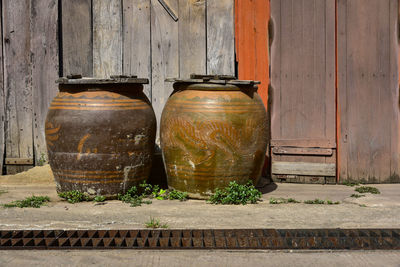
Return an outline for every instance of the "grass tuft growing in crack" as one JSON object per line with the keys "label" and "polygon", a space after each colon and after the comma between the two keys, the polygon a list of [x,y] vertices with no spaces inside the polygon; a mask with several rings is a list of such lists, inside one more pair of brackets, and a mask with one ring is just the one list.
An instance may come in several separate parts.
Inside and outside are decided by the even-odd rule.
{"label": "grass tuft growing in crack", "polygon": [[28,207],[33,208],[39,208],[44,205],[45,205],[46,202],[50,202],[50,198],[47,196],[31,196],[33,197],[28,197],[22,200],[17,200],[7,204],[4,204],[3,207],[7,208],[11,208],[15,207],[24,208]]}
{"label": "grass tuft growing in crack", "polygon": [[148,228],[154,228],[152,229],[161,228],[166,228],[170,227],[166,224],[163,224],[157,219],[150,217],[150,220],[145,223],[145,227]]}
{"label": "grass tuft growing in crack", "polygon": [[302,203],[309,204],[316,204],[321,205],[325,204],[330,205],[336,205],[341,203],[338,201],[334,202],[330,200],[327,200],[325,201],[317,198],[313,200],[306,200]]}
{"label": "grass tuft growing in crack", "polygon": [[364,196],[366,195],[359,194],[353,194],[349,197],[356,198],[366,197]]}
{"label": "grass tuft growing in crack", "polygon": [[295,203],[300,203],[300,201],[298,201],[292,198],[287,198],[289,199],[283,198],[277,198],[271,197],[269,201],[270,204],[278,204]]}

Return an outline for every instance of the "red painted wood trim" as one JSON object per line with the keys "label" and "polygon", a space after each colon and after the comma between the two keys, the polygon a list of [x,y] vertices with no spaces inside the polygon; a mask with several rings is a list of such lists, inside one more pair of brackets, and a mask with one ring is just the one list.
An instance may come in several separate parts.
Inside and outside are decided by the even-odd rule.
{"label": "red painted wood trim", "polygon": [[238,65],[238,79],[248,79],[261,81],[258,91],[267,109],[268,97],[269,73],[269,65],[268,22],[270,18],[270,0],[235,0],[235,34],[236,54]]}

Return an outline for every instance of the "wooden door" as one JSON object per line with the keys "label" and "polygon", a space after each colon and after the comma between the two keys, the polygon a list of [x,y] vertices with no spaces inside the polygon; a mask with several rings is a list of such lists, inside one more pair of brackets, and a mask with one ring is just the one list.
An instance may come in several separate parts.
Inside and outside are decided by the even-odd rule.
{"label": "wooden door", "polygon": [[398,76],[398,0],[338,0],[337,12],[338,16],[338,103],[339,111],[338,115],[339,127],[339,172],[341,181],[352,181],[373,183],[394,182],[400,182],[399,173],[399,153],[400,149],[399,134],[399,99]]}
{"label": "wooden door", "polygon": [[271,13],[273,34],[271,48],[271,96],[272,100],[271,125],[271,139],[272,179],[280,181],[331,183],[336,182],[336,134],[335,73],[335,0],[271,0]]}

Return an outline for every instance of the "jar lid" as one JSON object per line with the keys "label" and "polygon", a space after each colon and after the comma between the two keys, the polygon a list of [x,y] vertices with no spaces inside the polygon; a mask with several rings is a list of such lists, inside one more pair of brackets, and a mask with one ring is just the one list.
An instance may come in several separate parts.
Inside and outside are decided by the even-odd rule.
{"label": "jar lid", "polygon": [[172,78],[168,78],[164,81],[170,82],[183,83],[197,84],[201,83],[214,84],[228,84],[240,86],[248,86],[260,84],[260,81],[246,80],[240,80],[236,79],[236,77],[228,75],[210,75],[194,74],[190,74],[190,79]]}
{"label": "jar lid", "polygon": [[111,75],[110,78],[100,78],[86,77],[82,77],[82,75],[78,74],[71,74],[66,77],[62,77],[56,80],[56,83],[61,84],[76,84],[74,85],[85,84],[148,84],[149,80],[145,78],[137,78],[137,76],[131,75]]}

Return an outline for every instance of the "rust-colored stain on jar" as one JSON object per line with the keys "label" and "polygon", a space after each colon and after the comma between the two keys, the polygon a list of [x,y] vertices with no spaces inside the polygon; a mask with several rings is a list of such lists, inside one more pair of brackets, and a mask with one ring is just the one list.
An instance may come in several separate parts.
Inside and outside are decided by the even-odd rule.
{"label": "rust-colored stain on jar", "polygon": [[60,91],[52,102],[46,119],[45,132],[50,165],[54,175],[58,192],[77,190],[93,195],[102,195],[113,197],[148,178],[150,171],[154,147],[156,128],[156,119],[150,103],[142,91],[146,79],[124,78],[120,79],[79,79],[75,80],[61,79],[59,86]]}
{"label": "rust-colored stain on jar", "polygon": [[267,115],[262,101],[257,93],[253,82],[247,82],[232,80],[208,79],[202,80],[192,79],[190,80],[177,80],[174,85],[175,91],[170,97],[163,111],[161,122],[161,144],[167,175],[169,187],[182,191],[188,192],[190,197],[197,198],[206,198],[218,188],[226,187],[231,180],[243,184],[250,180],[257,182],[261,172],[267,146]]}

